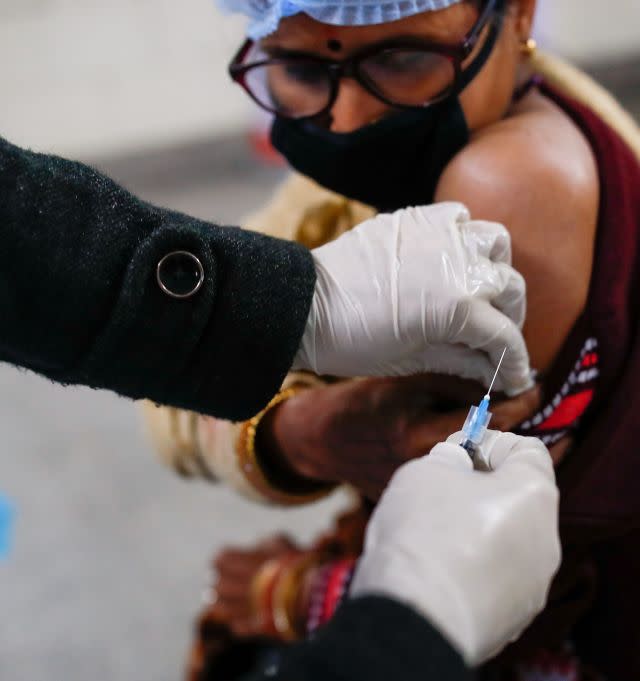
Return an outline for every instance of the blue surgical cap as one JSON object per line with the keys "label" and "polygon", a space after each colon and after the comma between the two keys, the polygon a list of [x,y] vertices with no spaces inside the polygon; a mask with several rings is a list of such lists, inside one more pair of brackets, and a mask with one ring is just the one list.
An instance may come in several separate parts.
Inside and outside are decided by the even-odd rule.
{"label": "blue surgical cap", "polygon": [[357,0],[329,1],[325,0],[218,0],[218,4],[223,10],[243,14],[250,19],[247,33],[249,37],[255,40],[262,38],[276,30],[281,19],[303,12],[319,22],[342,26],[359,26],[386,23],[427,11],[441,10],[463,1],[458,0]]}

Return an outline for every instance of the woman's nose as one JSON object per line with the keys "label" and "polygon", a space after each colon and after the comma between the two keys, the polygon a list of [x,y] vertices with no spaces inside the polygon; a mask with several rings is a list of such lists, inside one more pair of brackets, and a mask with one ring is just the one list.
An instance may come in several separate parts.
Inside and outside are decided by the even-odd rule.
{"label": "woman's nose", "polygon": [[347,133],[352,132],[369,124],[382,117],[389,111],[390,107],[379,100],[369,93],[356,81],[345,77],[340,83],[338,94],[331,110],[331,131],[339,133]]}

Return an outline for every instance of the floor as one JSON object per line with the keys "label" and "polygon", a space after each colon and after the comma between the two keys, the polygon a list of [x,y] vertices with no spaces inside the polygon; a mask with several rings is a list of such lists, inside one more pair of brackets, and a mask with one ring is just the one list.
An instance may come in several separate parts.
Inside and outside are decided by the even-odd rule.
{"label": "floor", "polygon": [[[102,392],[57,387],[35,376],[0,365],[0,490],[14,501],[17,511],[14,548],[8,560],[0,563],[0,679],[10,681],[84,681],[92,679],[115,681],[177,681],[180,677],[193,614],[200,604],[207,562],[214,549],[228,542],[246,543],[282,527],[303,539],[311,537],[345,499],[338,497],[303,511],[269,511],[247,504],[222,488],[180,480],[156,465],[142,435],[135,405]],[[195,144],[176,150],[169,165],[164,155],[101,162],[100,166],[150,201],[231,224],[265,199],[282,174],[280,170],[257,167],[242,144],[234,140],[223,143]],[[631,105],[640,114],[637,92]]]}

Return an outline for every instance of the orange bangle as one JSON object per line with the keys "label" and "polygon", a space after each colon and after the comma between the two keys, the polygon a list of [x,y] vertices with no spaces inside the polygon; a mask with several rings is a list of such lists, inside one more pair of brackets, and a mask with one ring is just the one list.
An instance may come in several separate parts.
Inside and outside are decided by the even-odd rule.
{"label": "orange bangle", "polygon": [[273,592],[278,575],[282,568],[282,564],[280,560],[276,559],[272,559],[263,564],[252,580],[250,591],[251,607],[254,619],[257,625],[264,634],[273,637],[277,636],[277,630],[271,616],[272,609],[271,605]]}
{"label": "orange bangle", "polygon": [[296,628],[295,619],[295,608],[303,578],[308,569],[319,562],[319,558],[316,553],[299,556],[293,563],[286,566],[277,576],[272,595],[272,619],[279,636],[282,640],[291,641],[301,638],[305,632]]}
{"label": "orange bangle", "polygon": [[[298,505],[311,502],[325,497],[335,488],[334,484],[318,483],[317,488],[312,491],[299,492],[289,489],[281,488],[268,479],[260,463],[258,453],[256,449],[256,436],[258,427],[266,414],[277,405],[291,398],[299,392],[300,388],[292,387],[278,393],[261,412],[243,424],[236,446],[236,453],[239,467],[246,480],[263,496],[272,501],[281,505]],[[309,486],[309,481],[305,480],[307,487]]]}
{"label": "orange bangle", "polygon": [[293,552],[265,562],[253,578],[250,589],[251,606],[254,620],[264,635],[287,641],[291,641],[300,638],[304,632],[298,630],[295,625],[295,606],[303,576],[310,567],[320,561],[317,553],[305,553]]}

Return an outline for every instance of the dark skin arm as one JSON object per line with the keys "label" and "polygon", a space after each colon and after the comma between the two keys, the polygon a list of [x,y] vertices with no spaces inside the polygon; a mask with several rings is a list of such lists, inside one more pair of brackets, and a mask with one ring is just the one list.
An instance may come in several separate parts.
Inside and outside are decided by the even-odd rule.
{"label": "dark skin arm", "polygon": [[[271,460],[276,459],[299,475],[315,480],[350,483],[371,500],[378,498],[394,472],[402,463],[425,454],[434,446],[462,427],[470,404],[483,398],[484,391],[478,384],[453,377],[429,374],[400,378],[379,378],[345,382],[330,386],[304,391],[272,410],[260,427],[258,445],[260,451]],[[495,404],[492,427],[507,431],[532,414],[539,404],[539,391],[535,389],[516,398]]]}
{"label": "dark skin arm", "polygon": [[459,200],[466,204],[473,216],[504,224],[511,235],[513,266],[524,276],[527,286],[527,317],[523,331],[533,367],[542,373],[548,370],[586,304],[592,267],[599,202],[599,181],[595,160],[586,139],[565,113],[538,92],[533,91],[514,107],[511,116],[474,134],[470,143],[447,167],[437,188],[436,201]]}

